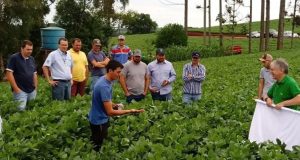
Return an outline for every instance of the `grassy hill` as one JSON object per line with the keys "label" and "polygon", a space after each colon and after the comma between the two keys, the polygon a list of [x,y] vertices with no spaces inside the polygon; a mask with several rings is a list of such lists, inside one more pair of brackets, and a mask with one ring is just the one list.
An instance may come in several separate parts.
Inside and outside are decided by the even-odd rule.
{"label": "grassy hill", "polygon": [[[156,38],[156,33],[151,33],[153,34],[142,34],[130,35],[126,35],[126,44],[133,50],[138,48],[142,50],[143,55],[154,55],[155,53],[155,47],[153,44]],[[228,38],[224,38],[224,44],[225,48],[232,45],[238,45],[242,46],[243,49],[243,53],[248,53],[248,40],[246,37],[242,38],[234,38],[232,41],[231,37],[226,37]],[[203,38],[201,37],[188,37],[188,46],[192,47],[196,46],[202,46],[203,44]],[[259,51],[259,39],[257,38],[253,38],[252,41],[252,52],[255,53]],[[275,51],[276,49],[277,39],[275,38],[271,38],[270,41],[270,51]],[[290,47],[291,39],[289,38],[285,38],[284,41],[284,49],[289,49]],[[219,44],[219,38],[217,37],[212,37],[212,45],[218,46]],[[300,48],[300,45],[298,45],[300,42],[300,38],[295,38],[294,41],[294,48]],[[110,40],[109,46],[111,46],[117,43],[117,37],[112,37]],[[207,37],[207,41],[208,43],[208,39]]]}
{"label": "grassy hill", "polygon": [[[300,153],[299,149],[292,152],[283,150],[281,145],[269,143],[259,145],[248,142],[248,133],[255,105],[253,99],[256,95],[261,65],[258,59],[261,54],[247,54],[243,55],[201,59],[207,70],[207,76],[203,86],[203,96],[201,102],[188,106],[181,103],[182,93],[182,67],[186,62],[177,62],[173,64],[177,74],[176,80],[173,86],[173,102],[168,103],[152,102],[150,94],[146,97],[145,101],[131,104],[126,108],[145,108],[145,113],[138,115],[131,115],[112,118],[108,138],[104,143],[101,153],[95,153],[92,149],[89,139],[90,133],[89,124],[86,118],[90,107],[91,96],[78,97],[66,102],[51,101],[50,87],[45,80],[40,78],[37,100],[29,104],[29,108],[23,112],[18,112],[15,104],[12,100],[12,94],[7,82],[0,83],[2,93],[0,97],[1,107],[0,112],[4,122],[4,130],[0,137],[0,159],[100,159],[133,159],[298,159]],[[300,83],[300,52],[297,48],[292,50],[278,51],[271,52],[275,58],[284,57],[290,64],[290,74]],[[124,95],[119,85],[115,83],[113,102],[125,102]]]}
{"label": "grassy hill", "polygon": [[[290,19],[286,19],[285,22],[285,29],[286,31],[289,30],[291,31],[292,29],[292,20]],[[278,21],[277,19],[275,20],[270,20],[270,29],[273,29],[278,30]],[[259,31],[260,29],[260,21],[255,21],[257,22],[252,22],[252,30],[255,31]],[[235,28],[236,33],[240,33],[243,25],[246,25],[247,30],[249,29],[248,27],[248,23],[241,23],[237,25],[236,30]],[[219,26],[213,26],[211,29],[212,32],[214,32],[218,33],[219,31]],[[192,31],[203,31],[203,28],[190,28],[187,30]],[[224,25],[223,26],[223,31],[224,33],[228,33],[229,32],[227,28],[228,28],[226,24]],[[295,31],[296,33],[300,33],[300,27],[295,27]],[[208,32],[208,27],[207,30]]]}

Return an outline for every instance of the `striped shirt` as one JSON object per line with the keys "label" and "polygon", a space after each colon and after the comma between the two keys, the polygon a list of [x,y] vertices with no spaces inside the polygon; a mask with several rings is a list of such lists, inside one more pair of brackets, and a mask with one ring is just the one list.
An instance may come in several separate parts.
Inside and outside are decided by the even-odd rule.
{"label": "striped shirt", "polygon": [[128,58],[131,54],[131,49],[127,46],[125,44],[124,48],[121,49],[119,45],[114,45],[116,46],[112,47],[111,54],[112,58],[117,61],[123,64],[125,64],[128,60]]}
{"label": "striped shirt", "polygon": [[[202,88],[201,90],[202,82],[205,78],[206,74],[205,75],[206,70],[204,65],[200,64],[198,66],[194,67],[192,67],[192,63],[187,63],[189,64],[185,64],[183,70],[183,75],[182,75],[184,83],[183,88],[183,93],[185,94],[189,94],[198,95],[202,93]],[[189,73],[190,74],[193,76],[190,78],[188,78]]]}

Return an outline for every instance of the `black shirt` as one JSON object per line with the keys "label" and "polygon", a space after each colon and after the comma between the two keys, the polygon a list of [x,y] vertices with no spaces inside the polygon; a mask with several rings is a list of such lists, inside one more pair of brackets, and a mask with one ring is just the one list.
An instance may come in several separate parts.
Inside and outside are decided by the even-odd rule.
{"label": "black shirt", "polygon": [[7,69],[8,70],[13,72],[13,75],[17,85],[21,90],[27,93],[30,93],[35,90],[34,81],[34,75],[36,71],[36,67],[34,58],[31,56],[25,59],[21,54],[22,53],[16,53],[12,55],[11,55],[8,62]]}

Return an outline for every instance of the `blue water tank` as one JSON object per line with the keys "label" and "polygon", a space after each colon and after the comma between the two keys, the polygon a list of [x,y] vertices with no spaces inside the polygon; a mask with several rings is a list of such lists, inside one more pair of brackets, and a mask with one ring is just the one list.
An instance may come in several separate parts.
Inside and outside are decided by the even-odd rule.
{"label": "blue water tank", "polygon": [[40,48],[45,49],[54,50],[58,48],[58,42],[59,38],[65,37],[65,29],[57,27],[48,27],[46,28],[41,28],[41,39],[42,47]]}

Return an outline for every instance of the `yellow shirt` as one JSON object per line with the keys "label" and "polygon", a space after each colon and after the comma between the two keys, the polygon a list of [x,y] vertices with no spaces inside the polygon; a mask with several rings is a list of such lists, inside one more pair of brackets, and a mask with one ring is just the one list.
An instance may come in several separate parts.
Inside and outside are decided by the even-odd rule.
{"label": "yellow shirt", "polygon": [[72,49],[70,49],[69,52],[71,55],[73,61],[72,74],[73,80],[76,81],[81,82],[85,80],[86,78],[86,69],[88,65],[88,63],[87,58],[85,53],[81,51],[77,52],[76,52]]}

